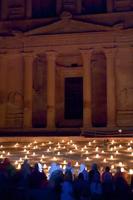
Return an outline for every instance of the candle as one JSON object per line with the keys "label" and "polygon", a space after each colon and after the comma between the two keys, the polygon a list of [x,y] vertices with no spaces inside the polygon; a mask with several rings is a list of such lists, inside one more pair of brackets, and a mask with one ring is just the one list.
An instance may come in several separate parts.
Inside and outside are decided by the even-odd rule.
{"label": "candle", "polygon": [[129,169],[129,174],[132,175],[133,175],[133,169]]}
{"label": "candle", "polygon": [[97,155],[94,157],[99,158],[100,157],[99,154],[95,154]]}
{"label": "candle", "polygon": [[89,157],[86,157],[85,161],[86,159],[86,161],[90,161]]}
{"label": "candle", "polygon": [[79,167],[79,163],[77,162],[76,161],[75,167]]}

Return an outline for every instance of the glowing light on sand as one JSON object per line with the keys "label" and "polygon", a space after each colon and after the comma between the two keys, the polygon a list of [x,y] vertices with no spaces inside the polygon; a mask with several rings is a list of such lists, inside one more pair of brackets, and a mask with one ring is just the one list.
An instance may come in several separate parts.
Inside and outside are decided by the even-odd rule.
{"label": "glowing light on sand", "polygon": [[46,157],[43,155],[40,157],[43,159]]}
{"label": "glowing light on sand", "polygon": [[71,150],[67,153],[72,154],[74,152]]}
{"label": "glowing light on sand", "polygon": [[63,163],[65,166],[67,164],[66,160],[64,160]]}
{"label": "glowing light on sand", "polygon": [[18,165],[18,161],[14,161],[16,162],[13,164]]}
{"label": "glowing light on sand", "polygon": [[24,159],[28,159],[28,157],[29,156],[25,155]]}
{"label": "glowing light on sand", "polygon": [[53,161],[57,161],[57,158],[55,157],[53,157]]}
{"label": "glowing light on sand", "polygon": [[118,149],[115,153],[115,154],[119,154],[119,153]]}
{"label": "glowing light on sand", "polygon": [[113,165],[111,165],[111,169],[113,170],[115,166]]}
{"label": "glowing light on sand", "polygon": [[125,172],[125,171],[124,167],[121,167],[121,172]]}
{"label": "glowing light on sand", "polygon": [[77,161],[74,166],[77,167],[79,167],[79,163]]}
{"label": "glowing light on sand", "polygon": [[86,150],[85,154],[89,154],[88,150],[87,152]]}
{"label": "glowing light on sand", "polygon": [[66,168],[65,164],[63,167],[63,170],[67,169]]}
{"label": "glowing light on sand", "polygon": [[114,158],[112,154],[110,157],[110,160],[113,160]]}
{"label": "glowing light on sand", "polygon": [[129,169],[129,174],[132,175],[133,175],[133,169]]}
{"label": "glowing light on sand", "polygon": [[33,152],[32,156],[36,156],[36,154],[37,153]]}
{"label": "glowing light on sand", "polygon": [[46,169],[47,167],[46,163],[45,165],[44,163],[43,168]]}
{"label": "glowing light on sand", "polygon": [[57,152],[58,157],[61,153],[59,152]]}
{"label": "glowing light on sand", "polygon": [[30,154],[29,150],[28,152],[27,150],[26,154]]}
{"label": "glowing light on sand", "polygon": [[118,167],[123,167],[124,164],[121,162],[120,161],[118,165],[120,166]]}
{"label": "glowing light on sand", "polygon": [[96,154],[95,158],[98,158],[96,159],[100,158],[100,155],[99,154]]}
{"label": "glowing light on sand", "polygon": [[88,145],[91,146],[91,142],[89,142]]}
{"label": "glowing light on sand", "polygon": [[17,169],[21,169],[21,164],[18,164]]}
{"label": "glowing light on sand", "polygon": [[132,151],[132,147],[129,147],[128,146],[127,151]]}
{"label": "glowing light on sand", "polygon": [[86,159],[86,161],[90,161],[89,157],[86,157],[85,161]]}
{"label": "glowing light on sand", "polygon": [[97,153],[99,149],[99,147],[96,147],[95,150]]}
{"label": "glowing light on sand", "polygon": [[115,142],[113,139],[111,142],[112,146]]}

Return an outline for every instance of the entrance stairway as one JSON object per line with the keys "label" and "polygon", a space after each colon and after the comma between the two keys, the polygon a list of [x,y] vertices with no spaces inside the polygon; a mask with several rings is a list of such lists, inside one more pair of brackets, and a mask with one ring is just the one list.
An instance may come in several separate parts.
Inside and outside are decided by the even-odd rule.
{"label": "entrance stairway", "polygon": [[0,137],[5,137],[22,136],[32,137],[32,136],[36,137],[43,136],[54,136],[58,137],[69,136],[75,136],[92,137],[133,137],[133,128],[122,128],[124,129],[117,128],[113,129],[103,128],[94,128],[85,130],[81,128],[58,128],[54,129],[38,128],[32,128],[30,129],[0,129]]}

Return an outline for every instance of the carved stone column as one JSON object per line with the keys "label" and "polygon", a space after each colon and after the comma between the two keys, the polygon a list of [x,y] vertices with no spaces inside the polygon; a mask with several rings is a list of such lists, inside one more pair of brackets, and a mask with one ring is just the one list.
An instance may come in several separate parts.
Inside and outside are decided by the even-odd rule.
{"label": "carved stone column", "polygon": [[1,16],[2,20],[3,20],[7,19],[8,15],[8,0],[2,0],[1,3]]}
{"label": "carved stone column", "polygon": [[28,18],[32,18],[32,0],[27,0],[26,3],[26,17]]}
{"label": "carved stone column", "polygon": [[62,10],[62,4],[63,6],[62,0],[57,0],[56,3],[56,11],[57,15],[60,15]]}
{"label": "carved stone column", "polygon": [[32,128],[32,90],[33,74],[33,69],[32,71],[33,65],[33,58],[34,58],[32,54],[31,53],[27,53],[25,54],[24,55],[24,119],[23,124],[24,128]]}
{"label": "carved stone column", "polygon": [[1,53],[0,58],[0,128],[5,128],[6,126],[5,122],[6,116],[6,103],[7,98],[6,96],[7,86],[6,82],[7,84],[7,63],[6,65],[7,56],[6,58],[7,54],[3,55],[5,54],[2,55]]}
{"label": "carved stone column", "polygon": [[91,111],[92,113],[91,108],[91,61],[90,63],[91,59],[91,51],[89,50],[81,50],[81,52],[83,63],[83,128],[86,129],[92,127],[92,116]]}
{"label": "carved stone column", "polygon": [[80,14],[82,10],[82,0],[76,0],[76,9],[78,14]]}
{"label": "carved stone column", "polygon": [[113,12],[114,4],[113,0],[107,0],[107,12],[111,12],[109,13]]}
{"label": "carved stone column", "polygon": [[50,52],[46,52],[47,60],[47,128],[55,128],[55,64],[56,56],[56,52],[52,51],[48,51]]}
{"label": "carved stone column", "polygon": [[108,49],[104,50],[106,55],[107,71],[107,126],[110,127],[115,127],[116,125],[116,92],[115,75],[115,57],[114,59],[115,54],[115,50],[113,47],[112,49]]}

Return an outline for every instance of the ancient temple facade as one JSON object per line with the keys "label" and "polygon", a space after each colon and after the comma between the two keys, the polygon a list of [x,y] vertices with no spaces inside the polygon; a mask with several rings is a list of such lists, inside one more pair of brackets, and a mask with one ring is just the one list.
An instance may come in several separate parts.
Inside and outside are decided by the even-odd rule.
{"label": "ancient temple facade", "polygon": [[0,129],[35,129],[40,128],[50,130],[54,130],[62,128],[77,128],[86,130],[93,128],[99,128],[103,127],[109,129],[120,127],[133,127],[133,0],[1,0],[0,3]]}

